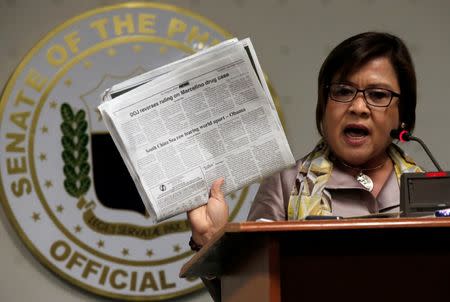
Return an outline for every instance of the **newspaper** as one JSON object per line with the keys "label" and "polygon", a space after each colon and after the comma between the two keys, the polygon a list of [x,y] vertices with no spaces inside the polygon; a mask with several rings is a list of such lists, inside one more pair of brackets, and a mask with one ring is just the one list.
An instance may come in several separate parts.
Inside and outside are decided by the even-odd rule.
{"label": "newspaper", "polygon": [[211,183],[220,177],[225,178],[224,193],[228,194],[275,172],[295,164],[295,160],[290,149],[254,49],[249,39],[242,40],[232,39],[183,59],[130,79],[107,90],[102,97],[104,102],[98,107],[105,123],[134,181],[151,219],[155,223],[207,203]]}

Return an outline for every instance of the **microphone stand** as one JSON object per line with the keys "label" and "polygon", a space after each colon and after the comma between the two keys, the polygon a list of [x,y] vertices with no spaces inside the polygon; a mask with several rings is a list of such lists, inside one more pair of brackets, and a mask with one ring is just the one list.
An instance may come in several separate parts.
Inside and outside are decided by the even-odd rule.
{"label": "microphone stand", "polygon": [[442,169],[433,156],[430,151],[422,140],[417,137],[413,136],[406,130],[393,129],[392,131],[391,129],[390,136],[393,138],[398,139],[402,142],[404,142],[412,140],[417,142],[420,144],[427,154],[439,172],[443,172],[443,170]]}
{"label": "microphone stand", "polygon": [[429,157],[432,161],[435,166],[438,170],[440,172],[444,171],[442,169],[433,156],[430,151],[422,140],[417,137],[410,135],[406,138],[404,134],[405,141],[406,140],[410,140],[417,141],[423,148]]}

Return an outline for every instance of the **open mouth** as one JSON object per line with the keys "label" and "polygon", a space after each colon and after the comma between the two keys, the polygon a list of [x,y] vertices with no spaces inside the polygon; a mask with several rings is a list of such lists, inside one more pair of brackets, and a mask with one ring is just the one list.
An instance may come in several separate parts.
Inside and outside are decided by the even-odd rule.
{"label": "open mouth", "polygon": [[344,128],[344,133],[347,137],[354,138],[361,138],[365,137],[369,135],[369,130],[365,126],[359,125],[349,125]]}

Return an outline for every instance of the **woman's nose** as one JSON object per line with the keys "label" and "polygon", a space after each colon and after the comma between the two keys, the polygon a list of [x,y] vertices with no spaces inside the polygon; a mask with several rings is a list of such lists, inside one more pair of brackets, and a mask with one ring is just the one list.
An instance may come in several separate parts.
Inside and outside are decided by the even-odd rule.
{"label": "woman's nose", "polygon": [[369,114],[370,112],[370,110],[365,99],[364,93],[360,91],[355,95],[355,96],[350,105],[349,110],[350,111],[357,114]]}

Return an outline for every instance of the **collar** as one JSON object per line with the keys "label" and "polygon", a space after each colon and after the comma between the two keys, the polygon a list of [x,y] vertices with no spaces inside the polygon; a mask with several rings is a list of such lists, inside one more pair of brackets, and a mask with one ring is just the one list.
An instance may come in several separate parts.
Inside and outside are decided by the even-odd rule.
{"label": "collar", "polygon": [[[378,206],[378,211],[399,205],[400,190],[396,175],[394,170],[393,170],[383,186],[380,191],[376,199],[375,199]],[[331,175],[325,187],[327,189],[329,189],[332,195],[332,190],[354,189],[365,191],[372,196],[354,177],[340,169],[338,165],[334,165],[332,170]],[[394,210],[398,210],[397,208]]]}
{"label": "collar", "polygon": [[328,181],[325,185],[325,188],[330,189],[364,189],[360,183],[351,175],[345,172],[341,169],[340,169],[339,165],[334,164],[333,167],[330,177]]}

